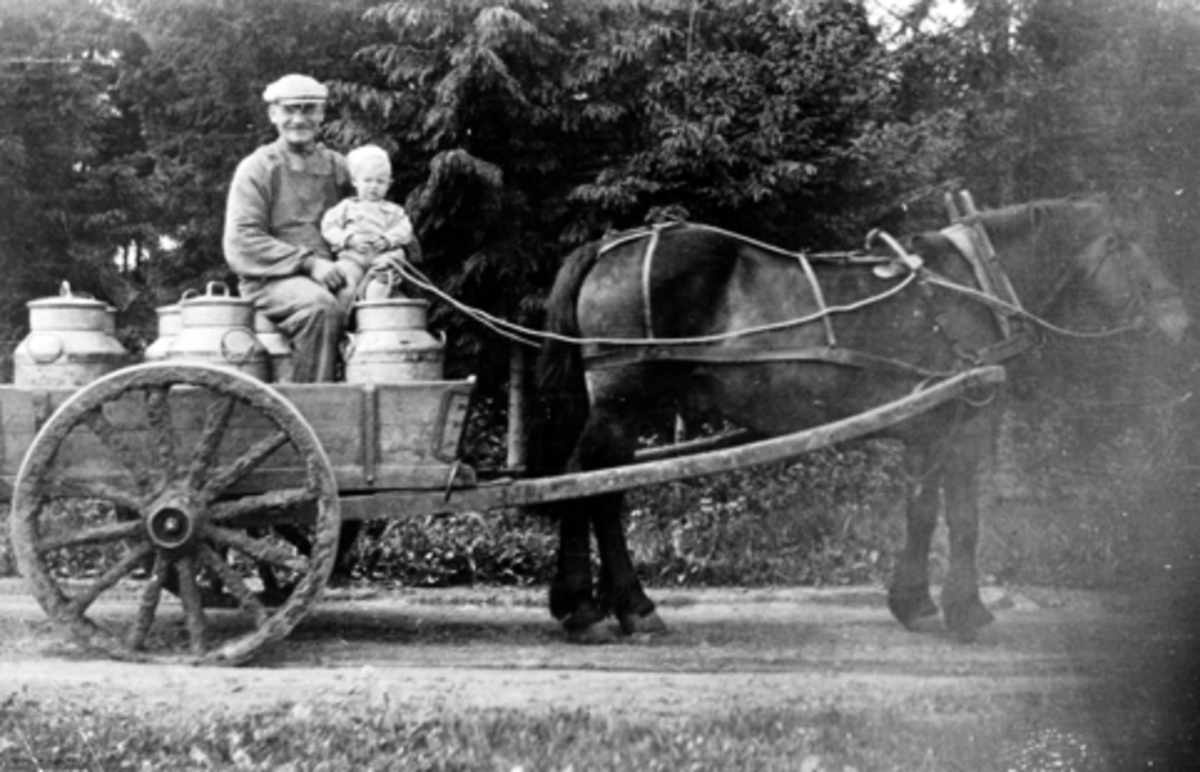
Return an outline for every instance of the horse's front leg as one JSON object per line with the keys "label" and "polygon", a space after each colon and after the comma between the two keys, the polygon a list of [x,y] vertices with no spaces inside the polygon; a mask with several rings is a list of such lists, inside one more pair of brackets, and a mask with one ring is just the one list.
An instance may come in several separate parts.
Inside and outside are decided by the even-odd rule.
{"label": "horse's front leg", "polygon": [[897,562],[888,595],[888,606],[894,616],[908,629],[914,629],[921,620],[937,615],[938,609],[930,594],[929,561],[933,535],[937,525],[940,506],[940,481],[936,475],[929,475],[924,479],[915,479],[909,484],[906,502],[906,539],[904,549]]}
{"label": "horse's front leg", "polygon": [[965,642],[975,641],[979,629],[993,621],[994,617],[981,601],[979,590],[976,557],[979,532],[978,489],[979,458],[967,453],[947,464],[943,477],[946,496],[946,516],[950,554],[950,563],[942,594],[943,611],[947,627]]}

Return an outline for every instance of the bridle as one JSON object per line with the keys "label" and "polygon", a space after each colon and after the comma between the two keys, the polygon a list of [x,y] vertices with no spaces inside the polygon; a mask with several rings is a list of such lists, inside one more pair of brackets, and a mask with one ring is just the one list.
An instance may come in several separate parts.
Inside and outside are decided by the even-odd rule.
{"label": "bridle", "polygon": [[[1161,293],[1162,297],[1140,297],[1136,291],[1136,285],[1127,262],[1113,256],[1122,251],[1127,240],[1116,234],[1108,233],[1096,239],[1106,241],[1108,245],[1101,256],[1084,269],[1082,279],[1086,282],[1095,282],[1096,278],[1110,260],[1116,260],[1132,296],[1121,316],[1133,319],[1133,323],[1097,330],[1073,330],[1056,325],[1040,314],[1031,312],[1021,305],[1011,303],[971,287],[954,282],[926,269],[924,279],[928,283],[962,294],[988,306],[997,312],[1032,323],[1039,329],[1066,337],[1091,339],[1115,336],[1142,329],[1147,325],[1141,312],[1147,305],[1167,299],[1178,294],[1169,290]],[[1049,309],[1062,297],[1067,287],[1077,282],[1080,266],[1068,265],[1049,285],[1051,289],[1046,295]]]}

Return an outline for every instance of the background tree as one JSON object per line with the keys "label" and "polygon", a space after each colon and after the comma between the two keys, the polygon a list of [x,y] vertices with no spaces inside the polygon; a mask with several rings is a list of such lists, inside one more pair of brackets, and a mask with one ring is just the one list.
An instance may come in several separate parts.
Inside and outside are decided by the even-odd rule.
{"label": "background tree", "polygon": [[372,27],[361,21],[365,3],[354,0],[315,3],[299,0],[130,0],[125,9],[146,41],[148,53],[124,70],[113,91],[139,123],[149,169],[146,184],[156,197],[152,221],[145,222],[160,238],[144,245],[142,278],[149,288],[149,302],[140,307],[142,324],[147,326],[153,318],[153,307],[176,301],[183,288],[201,286],[208,280],[232,280],[221,255],[221,238],[228,185],[238,162],[260,145],[275,139],[261,95],[265,85],[288,72],[304,72],[322,80],[351,77],[355,71],[353,52],[372,37]]}
{"label": "background tree", "polygon": [[25,301],[58,293],[59,282],[67,279],[75,290],[101,295],[125,306],[133,299],[118,275],[114,251],[145,237],[137,217],[148,208],[136,161],[141,148],[136,126],[110,97],[122,61],[137,59],[143,50],[128,24],[113,16],[106,4],[55,0],[12,2],[0,28],[0,271],[6,279],[0,285],[0,321],[5,331],[6,354],[14,348],[25,323]]}
{"label": "background tree", "polygon": [[[227,186],[237,161],[274,135],[259,96],[266,83],[287,72],[304,71],[332,84],[334,97],[325,140],[341,151],[370,140],[390,148],[398,162],[394,198],[409,205],[428,254],[427,270],[440,288],[466,303],[531,327],[560,260],[573,246],[611,230],[682,214],[797,248],[838,249],[857,245],[871,225],[904,231],[944,225],[943,191],[967,186],[984,206],[1098,190],[1114,191],[1143,240],[1165,256],[1195,300],[1200,118],[1200,10],[1191,0],[965,0],[965,17],[938,23],[936,2],[916,1],[899,17],[877,17],[866,0],[333,0],[8,0],[0,10],[0,271],[0,314],[12,347],[23,334],[26,301],[56,292],[60,279],[118,303],[131,348],[153,337],[153,309],[210,279],[229,279],[219,245]],[[1043,349],[1071,390],[1072,423],[1061,398],[1020,414],[1054,437],[1030,432],[1022,447],[1138,443],[1168,461],[1187,442],[1163,439],[1181,425],[1174,408],[1196,355],[1177,367],[1131,338],[1120,356],[1126,371],[1091,346]],[[508,343],[439,303],[434,324],[450,334],[452,374],[477,373],[483,415],[493,415],[509,372]]]}

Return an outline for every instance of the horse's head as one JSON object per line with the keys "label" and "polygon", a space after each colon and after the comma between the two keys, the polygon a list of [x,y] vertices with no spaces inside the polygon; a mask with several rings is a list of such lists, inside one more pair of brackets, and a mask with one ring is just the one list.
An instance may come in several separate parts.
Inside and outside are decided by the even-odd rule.
{"label": "horse's head", "polygon": [[1086,246],[1075,254],[1077,267],[1094,299],[1123,322],[1146,331],[1157,331],[1173,344],[1181,342],[1191,321],[1179,289],[1171,280],[1164,266],[1145,246],[1138,231],[1112,214],[1107,198],[1089,200],[1101,207],[1100,226]]}
{"label": "horse's head", "polygon": [[[984,224],[1006,258],[1004,266],[1025,274],[1022,281],[1032,297],[1022,297],[1032,312],[1044,312],[1069,299],[1089,298],[1115,326],[1156,330],[1173,343],[1181,342],[1190,321],[1180,290],[1170,279],[1162,263],[1145,247],[1140,232],[1116,215],[1107,196],[1043,201],[985,213]],[[1025,263],[1024,270],[1014,263]]]}

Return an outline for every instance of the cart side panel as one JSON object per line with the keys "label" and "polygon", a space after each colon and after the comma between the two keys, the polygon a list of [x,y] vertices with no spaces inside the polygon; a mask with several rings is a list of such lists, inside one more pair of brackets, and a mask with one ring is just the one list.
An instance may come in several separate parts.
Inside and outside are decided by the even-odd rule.
{"label": "cart side panel", "polygon": [[[474,485],[473,471],[457,464],[457,454],[473,383],[467,380],[380,385],[316,384],[275,386],[282,396],[297,408],[316,433],[334,469],[340,490],[349,492],[388,489],[437,489]],[[2,385],[0,389],[0,495],[7,502],[21,464],[41,425],[74,392],[70,390],[41,391]],[[59,462],[70,466],[76,479],[109,479],[127,476],[128,471],[98,438],[83,430],[59,451]],[[104,405],[104,415],[133,457],[150,451],[150,431],[144,394],[132,394]],[[177,439],[177,463],[186,465],[205,430],[210,396],[197,392],[193,399],[185,395],[173,398],[172,426]],[[300,485],[305,464],[290,447],[281,448],[237,485],[233,492],[259,492]],[[239,405],[222,434],[219,463],[230,463],[276,430],[262,414]]]}
{"label": "cart side panel", "polygon": [[[396,384],[281,384],[275,388],[299,410],[317,434],[335,472],[340,491],[346,493],[389,489],[441,489],[474,485],[473,471],[458,464],[457,457],[473,386],[473,381],[433,381]],[[278,465],[256,471],[240,486],[246,490],[267,490],[295,479],[296,470]]]}
{"label": "cart side panel", "polygon": [[472,472],[456,463],[473,383],[469,381],[440,381],[393,384],[301,386],[281,385],[278,390],[295,405],[312,425],[329,457],[342,492],[387,489],[438,489],[475,484]]}
{"label": "cart side panel", "polygon": [[72,390],[33,390],[0,384],[0,501],[11,501],[12,487],[26,452],[32,443],[38,429],[58,405],[70,396]]}

